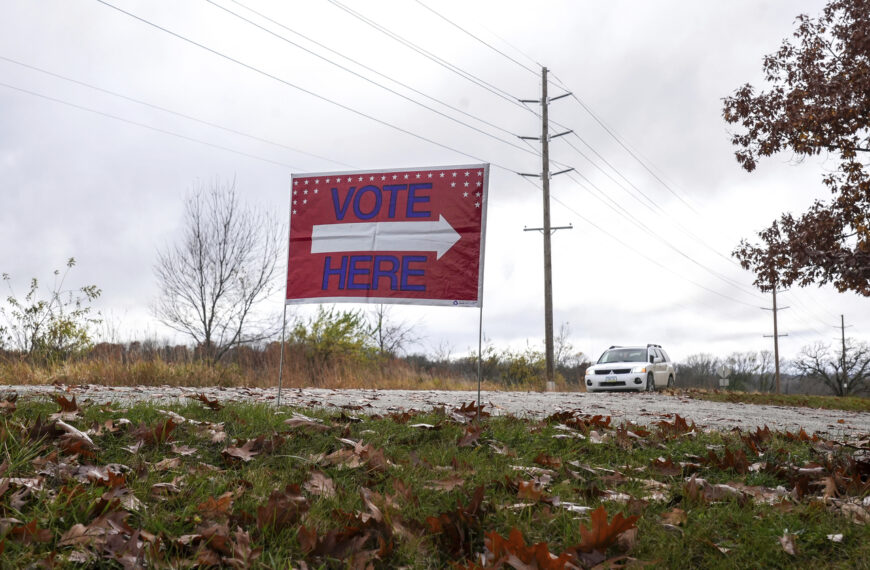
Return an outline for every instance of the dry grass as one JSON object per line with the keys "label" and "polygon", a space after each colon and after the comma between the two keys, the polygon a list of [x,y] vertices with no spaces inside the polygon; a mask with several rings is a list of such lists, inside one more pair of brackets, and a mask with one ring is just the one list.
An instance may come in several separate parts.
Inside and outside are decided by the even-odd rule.
{"label": "dry grass", "polygon": [[[109,358],[95,358],[49,365],[38,365],[18,360],[0,361],[0,384],[10,385],[87,384],[111,386],[186,386],[190,387],[221,386],[271,387],[278,385],[279,373],[278,358],[269,358],[264,361],[222,364],[210,366],[202,362],[167,362],[159,358],[125,361]],[[370,389],[453,390],[477,390],[477,376],[460,375],[444,370],[420,370],[405,361],[397,359],[378,361],[351,362],[338,358],[316,368],[299,355],[288,354],[284,364],[283,386],[291,388]],[[541,390],[543,386],[529,385],[504,385],[484,378],[481,388],[485,390]],[[583,388],[570,386],[560,379],[557,383],[557,391],[571,391]]]}

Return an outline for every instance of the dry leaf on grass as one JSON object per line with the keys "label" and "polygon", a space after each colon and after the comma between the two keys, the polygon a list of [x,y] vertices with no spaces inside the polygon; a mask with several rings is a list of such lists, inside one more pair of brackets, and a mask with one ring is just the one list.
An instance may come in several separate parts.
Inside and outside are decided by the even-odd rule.
{"label": "dry leaf on grass", "polygon": [[520,530],[512,527],[507,540],[495,532],[487,533],[485,540],[487,567],[495,568],[505,564],[509,567],[521,569],[556,570],[563,570],[577,567],[571,563],[574,557],[568,553],[564,553],[559,556],[552,554],[545,542],[527,545]]}
{"label": "dry leaf on grass", "polygon": [[212,410],[217,411],[221,410],[225,406],[216,399],[210,399],[203,393],[193,396],[188,396],[188,398],[194,399],[199,401]]}
{"label": "dry leaf on grass", "polygon": [[425,484],[424,488],[433,490],[450,491],[456,488],[462,487],[466,482],[465,478],[459,475],[453,475],[442,479],[431,481]]}
{"label": "dry leaf on grass", "polygon": [[779,538],[779,541],[784,551],[788,554],[792,556],[797,556],[796,535],[790,534],[786,530],[782,537]]}
{"label": "dry leaf on grass", "polygon": [[477,444],[483,429],[478,425],[470,424],[466,426],[464,434],[459,439],[457,443],[457,447],[471,447]]}
{"label": "dry leaf on grass", "polygon": [[640,518],[636,515],[625,518],[620,512],[614,515],[610,523],[608,523],[606,511],[603,504],[590,514],[590,525],[588,529],[582,522],[580,525],[581,543],[575,548],[582,552],[590,552],[594,550],[604,552],[609,546],[615,542],[620,534],[635,527],[635,522]]}
{"label": "dry leaf on grass", "polygon": [[683,509],[674,507],[672,510],[662,514],[660,518],[662,523],[675,526],[682,526],[686,524],[688,519],[687,514]]}
{"label": "dry leaf on grass", "polygon": [[314,471],[303,485],[303,489],[311,494],[326,497],[331,497],[335,496],[335,485],[333,480],[320,471]]}

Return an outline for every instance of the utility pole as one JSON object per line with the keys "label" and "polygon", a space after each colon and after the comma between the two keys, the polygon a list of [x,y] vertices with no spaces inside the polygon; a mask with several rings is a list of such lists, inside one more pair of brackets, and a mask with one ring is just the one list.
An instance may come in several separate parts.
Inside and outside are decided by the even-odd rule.
{"label": "utility pole", "polygon": [[548,93],[547,67],[542,67],[542,95],[540,100],[520,100],[524,103],[540,103],[542,107],[542,129],[540,138],[523,136],[519,138],[527,140],[540,140],[542,147],[542,174],[519,174],[528,177],[541,177],[543,185],[543,227],[539,229],[543,232],[544,250],[545,339],[546,363],[546,380],[548,389],[554,385],[555,366],[554,361],[552,284],[551,243],[552,232],[559,228],[552,228],[550,222],[550,207],[549,184],[551,176],[570,171],[572,168],[567,169],[551,174],[549,166],[549,139],[559,137],[568,134],[573,131],[568,131],[554,135],[549,135],[548,120],[548,112],[549,102],[571,95],[566,93],[550,99]]}
{"label": "utility pole", "polygon": [[774,339],[775,375],[776,391],[777,395],[781,393],[780,368],[780,362],[778,346],[778,340],[780,336],[788,336],[788,333],[780,335],[778,332],[777,314],[779,310],[783,310],[790,307],[777,307],[777,291],[775,285],[772,289],[773,301],[773,308],[761,307],[765,310],[772,310],[773,314],[773,324],[774,330],[773,335],[764,335],[764,337],[768,338],[772,336]]}
{"label": "utility pole", "polygon": [[841,355],[842,377],[843,390],[845,393],[845,389],[848,382],[846,371],[846,355],[845,332],[845,328],[849,328],[853,325],[845,326],[844,321],[844,316],[845,315],[841,314],[841,326],[840,324],[841,332],[842,351]]}

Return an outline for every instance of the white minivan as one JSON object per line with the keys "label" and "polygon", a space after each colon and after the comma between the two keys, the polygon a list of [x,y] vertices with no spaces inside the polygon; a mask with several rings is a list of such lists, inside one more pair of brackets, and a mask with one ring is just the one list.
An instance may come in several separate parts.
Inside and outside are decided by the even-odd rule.
{"label": "white minivan", "polygon": [[645,346],[612,346],[601,355],[596,364],[588,367],[585,374],[586,390],[592,392],[607,390],[622,390],[653,391],[658,387],[673,387],[675,383],[675,373],[674,364],[659,344],[649,344]]}

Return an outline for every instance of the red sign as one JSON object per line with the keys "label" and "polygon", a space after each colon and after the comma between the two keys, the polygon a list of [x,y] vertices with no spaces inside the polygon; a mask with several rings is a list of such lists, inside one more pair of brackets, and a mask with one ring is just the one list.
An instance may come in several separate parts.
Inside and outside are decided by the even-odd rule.
{"label": "red sign", "polygon": [[488,165],[476,165],[377,171],[337,172],[293,175],[286,303],[329,302],[360,302],[479,306],[482,293],[483,261]]}

